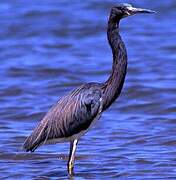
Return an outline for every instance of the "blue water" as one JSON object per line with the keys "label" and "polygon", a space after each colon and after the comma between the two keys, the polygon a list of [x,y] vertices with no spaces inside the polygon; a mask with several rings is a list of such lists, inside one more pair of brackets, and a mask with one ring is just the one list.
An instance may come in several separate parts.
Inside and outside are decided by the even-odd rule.
{"label": "blue water", "polygon": [[[32,0],[28,1],[22,0],[8,0],[0,2],[0,82],[0,179],[68,179],[66,167],[69,144],[60,144],[43,146],[32,154],[23,152],[21,148],[24,140],[53,104],[62,96],[82,84],[91,81],[103,82],[107,79],[111,69],[112,58],[111,53],[106,37],[107,18],[109,13],[110,7],[120,1],[111,0],[107,1],[92,0],[86,1],[68,1]],[[176,179],[176,79],[176,46],[175,42],[176,36],[176,10],[176,1],[172,0],[162,1],[148,1],[126,0],[126,2],[131,3],[135,6],[156,10],[158,14],[146,15],[138,15],[124,19],[121,23],[121,33],[127,47],[129,63],[127,76],[121,96],[86,135],[82,137],[77,149],[74,179]]]}

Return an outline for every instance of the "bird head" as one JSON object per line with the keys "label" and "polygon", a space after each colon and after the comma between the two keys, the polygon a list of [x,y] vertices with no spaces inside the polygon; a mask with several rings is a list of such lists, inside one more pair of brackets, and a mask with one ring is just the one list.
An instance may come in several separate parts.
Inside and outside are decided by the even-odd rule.
{"label": "bird head", "polygon": [[155,13],[155,11],[149,10],[148,9],[136,8],[129,4],[125,3],[117,5],[113,7],[112,7],[110,15],[110,18],[113,20],[119,20],[126,17],[136,14],[141,13]]}

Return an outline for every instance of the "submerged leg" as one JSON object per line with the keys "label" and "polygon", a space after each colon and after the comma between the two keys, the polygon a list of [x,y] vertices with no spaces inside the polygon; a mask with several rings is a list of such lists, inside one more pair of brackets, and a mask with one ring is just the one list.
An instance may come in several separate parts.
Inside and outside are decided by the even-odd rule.
{"label": "submerged leg", "polygon": [[70,147],[69,158],[67,166],[68,168],[68,172],[71,176],[73,174],[73,170],[74,164],[75,154],[78,141],[76,138],[75,140],[70,142]]}

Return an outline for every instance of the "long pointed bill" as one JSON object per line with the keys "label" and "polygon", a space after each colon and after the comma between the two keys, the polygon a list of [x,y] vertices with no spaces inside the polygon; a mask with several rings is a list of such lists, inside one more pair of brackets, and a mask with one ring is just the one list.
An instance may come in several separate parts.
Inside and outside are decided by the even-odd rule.
{"label": "long pointed bill", "polygon": [[128,10],[129,10],[128,15],[131,15],[139,13],[156,13],[156,12],[151,10],[139,8],[129,7]]}

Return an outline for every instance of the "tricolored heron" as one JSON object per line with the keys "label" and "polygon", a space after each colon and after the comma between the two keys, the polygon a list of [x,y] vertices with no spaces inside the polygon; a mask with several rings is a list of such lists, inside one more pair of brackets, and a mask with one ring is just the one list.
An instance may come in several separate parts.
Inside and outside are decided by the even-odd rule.
{"label": "tricolored heron", "polygon": [[73,175],[73,170],[75,155],[76,147],[81,136],[87,132],[87,131],[97,119],[99,119],[103,111],[105,111],[117,98],[120,94],[123,86],[126,74],[127,68],[127,54],[125,46],[119,34],[119,23],[121,19],[138,13],[153,13],[154,11],[139,8],[135,8],[128,4],[120,4],[112,7],[109,18],[108,23],[107,33],[108,41],[112,50],[113,58],[112,72],[108,80],[103,83],[97,83],[93,82],[85,84],[79,87],[75,90],[66,96],[61,98],[49,111],[27,139],[26,140],[23,147],[27,151],[33,152],[41,145],[47,143],[55,143],[69,141],[70,143],[70,150],[68,164],[68,173]]}

